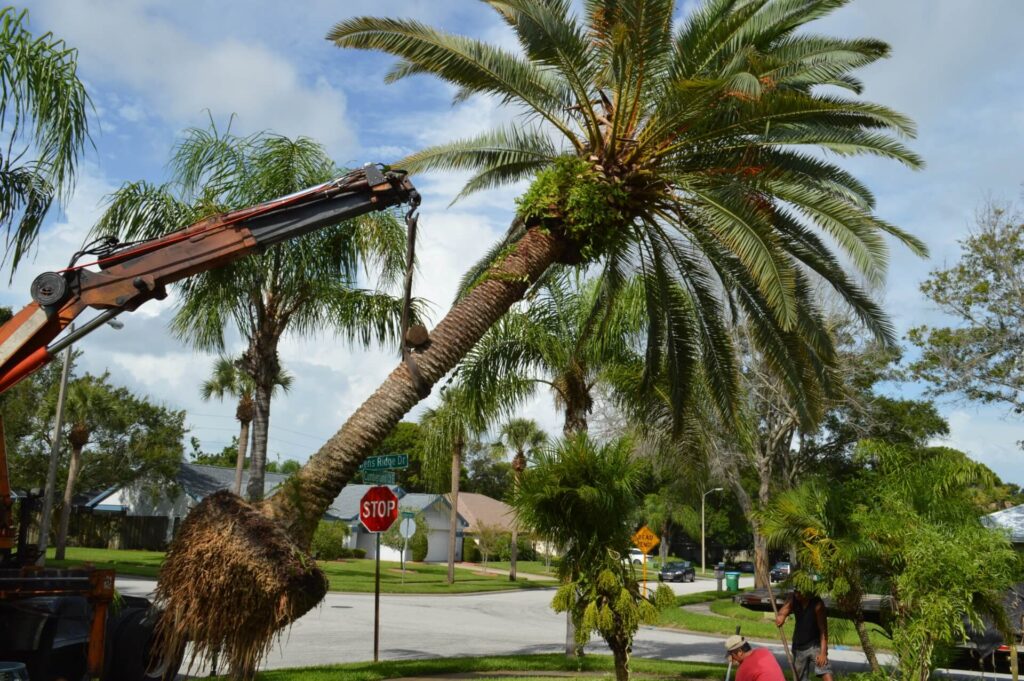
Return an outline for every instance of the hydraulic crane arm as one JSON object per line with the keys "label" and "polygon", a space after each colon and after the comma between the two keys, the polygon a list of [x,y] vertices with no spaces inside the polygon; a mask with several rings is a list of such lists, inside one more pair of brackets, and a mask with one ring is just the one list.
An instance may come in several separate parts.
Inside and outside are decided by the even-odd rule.
{"label": "hydraulic crane arm", "polygon": [[[404,203],[417,207],[419,195],[403,171],[384,171],[371,164],[331,181],[273,201],[216,216],[151,241],[105,248],[95,263],[75,264],[62,271],[42,273],[32,282],[31,293],[33,301],[0,328],[0,394],[50,361],[55,354],[123,311],[130,311],[149,300],[166,298],[166,286],[186,277],[227,265],[253,252],[339,222],[343,220]],[[55,343],[50,343],[89,306],[103,312]],[[99,271],[84,269],[97,264]]]}

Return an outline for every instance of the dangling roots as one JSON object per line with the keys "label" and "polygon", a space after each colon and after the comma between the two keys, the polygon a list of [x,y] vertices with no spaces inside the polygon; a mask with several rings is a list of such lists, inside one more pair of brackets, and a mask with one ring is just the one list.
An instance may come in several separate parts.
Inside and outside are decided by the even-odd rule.
{"label": "dangling roots", "polygon": [[168,658],[183,651],[187,643],[192,646],[187,669],[217,657],[229,664],[234,678],[250,678],[282,629],[319,603],[327,591],[327,579],[311,558],[292,541],[277,524],[266,518],[254,507],[230,492],[222,491],[209,496],[193,509],[182,525],[161,569],[156,595],[156,605],[164,610],[158,630],[159,645]]}

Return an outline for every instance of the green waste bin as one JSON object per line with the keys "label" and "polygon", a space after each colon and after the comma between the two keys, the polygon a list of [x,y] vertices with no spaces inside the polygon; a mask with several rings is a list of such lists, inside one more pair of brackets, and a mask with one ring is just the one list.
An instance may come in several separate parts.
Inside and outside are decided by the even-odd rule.
{"label": "green waste bin", "polygon": [[740,572],[725,572],[726,590],[729,592],[739,592],[739,584]]}

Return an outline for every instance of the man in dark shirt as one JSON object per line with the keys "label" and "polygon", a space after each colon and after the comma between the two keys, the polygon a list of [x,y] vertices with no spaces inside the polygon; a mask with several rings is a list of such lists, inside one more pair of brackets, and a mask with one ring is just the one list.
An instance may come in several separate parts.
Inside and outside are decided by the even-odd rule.
{"label": "man in dark shirt", "polygon": [[833,681],[833,673],[828,658],[828,626],[825,606],[820,597],[794,591],[784,605],[779,609],[776,619],[776,626],[781,627],[790,614],[795,615],[795,625],[792,642],[792,649],[797,678],[796,681],[809,681],[812,665],[815,675],[825,681]]}
{"label": "man in dark shirt", "polygon": [[782,670],[771,651],[765,648],[752,649],[749,643],[739,635],[729,636],[725,643],[728,657],[735,663],[739,665],[736,674],[736,681],[785,681]]}

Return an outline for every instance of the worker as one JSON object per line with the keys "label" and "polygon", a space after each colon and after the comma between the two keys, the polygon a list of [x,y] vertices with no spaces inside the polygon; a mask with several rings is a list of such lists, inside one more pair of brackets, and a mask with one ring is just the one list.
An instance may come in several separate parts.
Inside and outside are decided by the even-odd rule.
{"label": "worker", "polygon": [[795,589],[776,616],[776,626],[781,627],[790,614],[795,615],[795,626],[792,638],[792,651],[797,681],[809,681],[812,667],[816,677],[820,677],[824,681],[833,681],[833,672],[828,657],[828,626],[825,604],[819,596],[808,594]]}
{"label": "worker", "polygon": [[766,648],[752,649],[751,645],[742,636],[734,635],[726,639],[725,645],[728,658],[738,665],[736,676],[736,681],[785,681],[782,670],[771,651]]}

